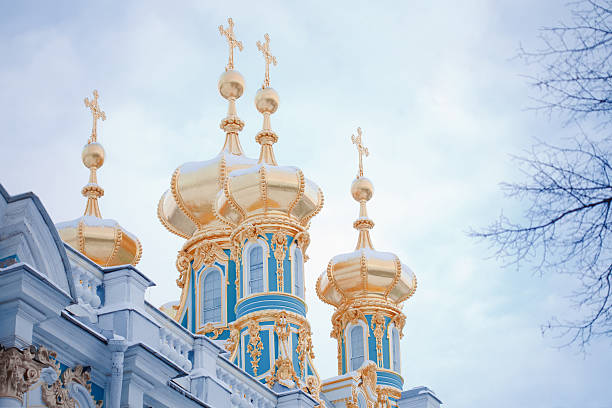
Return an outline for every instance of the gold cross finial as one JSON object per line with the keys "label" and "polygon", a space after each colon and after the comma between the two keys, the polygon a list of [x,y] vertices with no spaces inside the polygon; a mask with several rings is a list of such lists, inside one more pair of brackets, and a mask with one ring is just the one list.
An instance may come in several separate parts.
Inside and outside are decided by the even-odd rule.
{"label": "gold cross finial", "polygon": [[93,100],[90,101],[87,97],[84,100],[85,106],[89,108],[92,112],[93,120],[92,133],[88,143],[92,143],[97,141],[97,120],[100,119],[103,121],[106,120],[105,112],[101,110],[98,103],[98,99],[99,95],[97,90],[93,90]]}
{"label": "gold cross finial", "polygon": [[257,47],[262,53],[264,56],[266,65],[265,76],[264,82],[262,88],[266,88],[270,86],[269,66],[271,62],[276,67],[277,63],[276,57],[271,54],[270,47],[270,38],[267,33],[264,35],[265,43],[263,44],[259,41],[256,42]]}
{"label": "gold cross finial", "polygon": [[219,25],[219,31],[221,36],[225,36],[228,42],[229,48],[229,59],[228,64],[226,67],[226,71],[234,69],[233,54],[234,48],[237,47],[241,51],[243,50],[243,46],[242,42],[237,40],[233,31],[234,25],[232,18],[228,18],[228,28],[224,29],[223,25]]}
{"label": "gold cross finial", "polygon": [[357,131],[358,136],[352,135],[351,137],[353,144],[355,144],[357,148],[359,156],[359,166],[358,177],[363,177],[363,158],[364,154],[367,158],[369,155],[369,150],[363,145],[362,140],[362,130],[358,126]]}

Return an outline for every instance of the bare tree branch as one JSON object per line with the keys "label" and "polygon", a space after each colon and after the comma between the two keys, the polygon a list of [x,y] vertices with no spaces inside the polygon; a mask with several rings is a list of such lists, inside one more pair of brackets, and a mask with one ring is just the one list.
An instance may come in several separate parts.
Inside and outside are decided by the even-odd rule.
{"label": "bare tree branch", "polygon": [[612,138],[606,138],[596,143],[584,137],[570,142],[568,147],[539,142],[525,157],[514,157],[515,161],[529,182],[515,184],[503,183],[502,187],[508,196],[529,203],[525,210],[523,223],[513,223],[503,215],[489,227],[481,231],[471,231],[472,236],[488,240],[495,249],[495,255],[506,261],[506,265],[519,265],[530,263],[540,273],[548,272],[570,274],[579,280],[580,286],[571,296],[582,317],[577,320],[561,319],[552,319],[543,329],[556,329],[560,336],[568,340],[566,344],[576,343],[583,348],[596,336],[612,336],[612,233],[611,207],[612,203],[612,186],[609,175],[612,152]]}

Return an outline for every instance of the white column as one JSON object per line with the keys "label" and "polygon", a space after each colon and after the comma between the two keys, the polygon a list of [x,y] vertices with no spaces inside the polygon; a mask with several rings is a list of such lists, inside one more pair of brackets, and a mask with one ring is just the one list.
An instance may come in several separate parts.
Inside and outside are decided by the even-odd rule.
{"label": "white column", "polygon": [[124,353],[127,348],[127,341],[123,338],[119,336],[115,336],[115,338],[109,340],[108,346],[111,352],[112,360],[110,391],[110,399],[108,404],[108,408],[120,408],[123,380],[123,371]]}

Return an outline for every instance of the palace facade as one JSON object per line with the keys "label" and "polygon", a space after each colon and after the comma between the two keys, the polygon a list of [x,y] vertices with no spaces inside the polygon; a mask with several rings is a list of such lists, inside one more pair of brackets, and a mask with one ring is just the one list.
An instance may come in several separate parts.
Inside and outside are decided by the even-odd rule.
{"label": "palace facade", "polygon": [[331,335],[337,342],[337,376],[322,379],[317,370],[305,300],[305,265],[311,240],[309,224],[325,205],[323,191],[296,166],[278,165],[273,146],[279,139],[270,120],[279,107],[279,94],[270,86],[270,65],[276,65],[268,35],[256,45],[265,58],[265,76],[254,102],[262,117],[262,128],[254,137],[260,146],[258,159],[245,156],[239,137],[244,125],[235,107],[245,88],[244,78],[234,67],[234,51],[244,48],[235,36],[233,20],[228,19],[228,26],[218,29],[229,45],[229,61],[218,82],[219,93],[228,102],[227,116],[220,121],[224,137],[219,154],[207,160],[178,165],[156,208],[159,221],[171,233],[185,239],[176,259],[181,296],[177,301],[156,307],[145,300],[145,291],[155,283],[136,267],[143,251],[139,239],[114,220],[103,218],[98,201],[105,193],[96,178],[107,154],[98,140],[98,124],[106,119],[96,90],[84,103],[93,116],[92,132],[81,154],[90,177],[81,192],[86,199],[84,215],[70,221],[54,224],[40,200],[32,193],[11,196],[0,185],[0,407],[217,407],[438,408],[442,401],[427,387],[407,388],[400,372],[407,355],[399,346],[407,320],[401,308],[418,287],[415,275],[394,253],[375,250],[369,232],[375,226],[366,210],[374,192],[373,183],[364,176],[363,158],[368,155],[360,128],[352,139],[359,156],[359,168],[350,189],[355,202],[356,248],[332,258],[316,282],[316,294],[334,310],[330,320]]}

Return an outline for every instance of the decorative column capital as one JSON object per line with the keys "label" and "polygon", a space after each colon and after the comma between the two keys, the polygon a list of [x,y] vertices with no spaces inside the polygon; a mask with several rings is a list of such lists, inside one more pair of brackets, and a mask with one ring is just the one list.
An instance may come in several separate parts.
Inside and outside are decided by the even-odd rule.
{"label": "decorative column capital", "polygon": [[43,366],[35,361],[36,350],[33,346],[20,350],[14,347],[6,349],[0,345],[0,397],[17,399],[22,402],[24,393],[40,378],[41,370]]}

